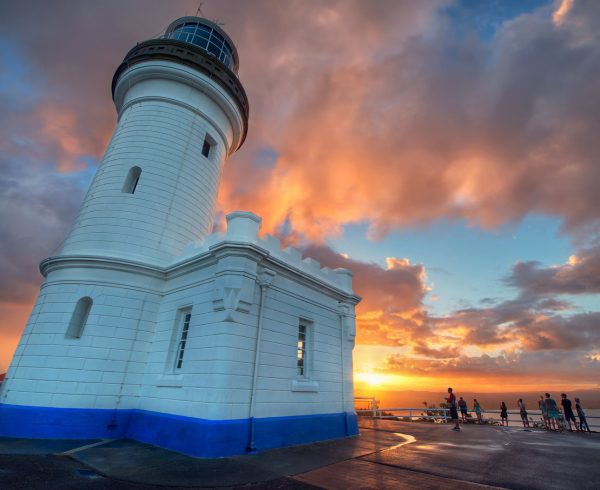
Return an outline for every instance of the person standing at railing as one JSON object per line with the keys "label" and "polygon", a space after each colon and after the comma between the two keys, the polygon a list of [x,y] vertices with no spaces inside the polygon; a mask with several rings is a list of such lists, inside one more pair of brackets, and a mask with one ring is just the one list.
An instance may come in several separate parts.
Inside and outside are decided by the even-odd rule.
{"label": "person standing at railing", "polygon": [[453,390],[450,386],[447,391],[449,395],[446,399],[450,413],[451,419],[455,423],[455,427],[451,430],[460,431],[459,420],[457,408],[457,402],[456,397],[453,393]]}
{"label": "person standing at railing", "polygon": [[483,424],[482,415],[483,410],[479,403],[477,399],[474,399],[474,405],[473,410],[475,411],[477,418],[477,420],[479,424]]}
{"label": "person standing at railing", "polygon": [[583,429],[584,423],[588,432],[591,432],[589,425],[588,425],[584,410],[583,409],[581,402],[579,398],[575,398],[575,405],[576,409],[579,419],[580,422],[579,427],[580,431],[584,432],[584,427]]}
{"label": "person standing at railing", "polygon": [[500,407],[501,425],[504,426],[504,425],[508,426],[508,419],[507,406],[503,400]]}
{"label": "person standing at railing", "polygon": [[526,409],[526,405],[521,397],[518,401],[518,405],[521,418],[522,419],[523,427],[526,428],[530,427],[528,418],[528,414]]}
{"label": "person standing at railing", "polygon": [[563,408],[564,413],[564,417],[567,422],[569,427],[569,431],[573,431],[571,427],[571,420],[574,425],[576,430],[579,431],[575,417],[572,408],[572,403],[564,392],[561,396],[561,404]]}
{"label": "person standing at railing", "polygon": [[458,404],[459,409],[460,409],[462,421],[464,423],[466,423],[467,411],[467,404],[463,397],[460,397]]}
{"label": "person standing at railing", "polygon": [[549,430],[550,428],[550,424],[545,400],[543,395],[541,395],[539,400],[538,403],[540,409],[542,413],[542,417],[544,425],[544,428]]}
{"label": "person standing at railing", "polygon": [[550,393],[545,394],[546,399],[545,400],[545,404],[550,424],[553,430],[558,430],[562,432],[562,427],[560,424],[560,413],[556,401],[552,399]]}

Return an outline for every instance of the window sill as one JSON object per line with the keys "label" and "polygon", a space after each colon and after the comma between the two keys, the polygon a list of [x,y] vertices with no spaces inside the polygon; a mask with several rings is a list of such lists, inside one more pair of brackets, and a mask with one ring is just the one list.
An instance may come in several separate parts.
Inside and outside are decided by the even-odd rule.
{"label": "window sill", "polygon": [[183,387],[183,375],[163,375],[157,377],[157,381],[156,386],[159,387],[166,387],[179,388]]}
{"label": "window sill", "polygon": [[314,381],[304,380],[293,380],[292,382],[291,391],[296,392],[319,392],[319,386],[318,382]]}

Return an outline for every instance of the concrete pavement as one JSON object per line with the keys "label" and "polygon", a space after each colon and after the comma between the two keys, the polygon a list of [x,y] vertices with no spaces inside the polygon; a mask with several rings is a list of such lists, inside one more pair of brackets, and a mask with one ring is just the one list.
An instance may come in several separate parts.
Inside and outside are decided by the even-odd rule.
{"label": "concrete pavement", "polygon": [[541,489],[600,489],[600,434],[551,433],[539,431],[526,432],[520,429],[469,425],[459,432],[451,431],[449,425],[361,419],[361,436],[353,438],[273,450],[254,455],[215,459],[196,459],[156,447],[128,440],[104,441],[42,441],[0,438],[0,488],[88,488],[147,489],[164,487],[189,488],[301,489],[321,488],[332,489],[456,489],[467,490],[487,488]]}

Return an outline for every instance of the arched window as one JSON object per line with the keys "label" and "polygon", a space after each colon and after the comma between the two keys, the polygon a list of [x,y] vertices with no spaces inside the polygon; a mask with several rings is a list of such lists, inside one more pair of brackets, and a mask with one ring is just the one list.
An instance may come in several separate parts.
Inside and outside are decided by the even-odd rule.
{"label": "arched window", "polygon": [[141,174],[141,168],[134,165],[129,171],[127,177],[123,186],[122,191],[124,193],[134,194],[140,178]]}
{"label": "arched window", "polygon": [[67,331],[65,337],[68,338],[76,339],[81,337],[90,312],[93,302],[92,298],[87,296],[79,299],[76,305]]}

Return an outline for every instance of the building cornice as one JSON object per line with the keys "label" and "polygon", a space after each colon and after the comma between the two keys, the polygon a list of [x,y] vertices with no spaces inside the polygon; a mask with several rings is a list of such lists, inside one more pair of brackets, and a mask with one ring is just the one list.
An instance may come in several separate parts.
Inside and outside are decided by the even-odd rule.
{"label": "building cornice", "polygon": [[203,74],[223,88],[228,95],[233,99],[243,119],[243,128],[239,143],[234,150],[242,146],[247,134],[249,114],[249,102],[243,86],[235,74],[224,64],[200,48],[188,43],[171,39],[153,39],[138,44],[128,52],[123,61],[114,74],[112,82],[112,90],[113,100],[117,103],[116,93],[119,80],[126,71],[136,64],[146,61],[166,60],[191,67]]}
{"label": "building cornice", "polygon": [[165,269],[158,266],[138,261],[98,255],[77,255],[73,254],[48,257],[41,262],[39,268],[41,273],[45,278],[52,271],[68,268],[89,268],[109,270],[139,274],[161,279],[166,279],[166,273]]}
{"label": "building cornice", "polygon": [[271,268],[278,274],[293,278],[302,284],[349,303],[354,304],[360,303],[361,298],[355,294],[344,290],[292,265],[274,256],[267,250],[253,243],[223,240],[213,245],[207,250],[179,262],[163,267],[129,259],[95,255],[65,255],[50,257],[42,261],[40,265],[40,271],[45,278],[52,271],[68,268],[91,268],[117,271],[142,275],[165,280],[176,278],[210,266],[216,264],[220,258],[231,256],[240,256],[249,258],[262,266]]}

